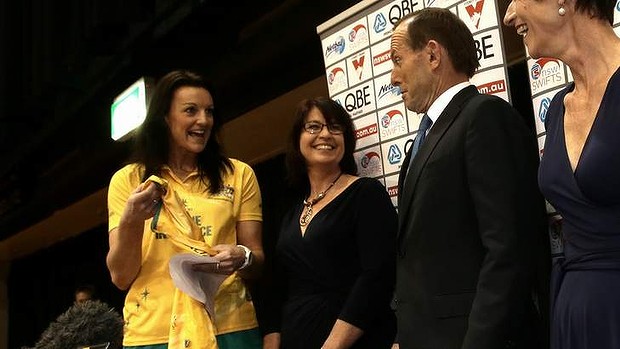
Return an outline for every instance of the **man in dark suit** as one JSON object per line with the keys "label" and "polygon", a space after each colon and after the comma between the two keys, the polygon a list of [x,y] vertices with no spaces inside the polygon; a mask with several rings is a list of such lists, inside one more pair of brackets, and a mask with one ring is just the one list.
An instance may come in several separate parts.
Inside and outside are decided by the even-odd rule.
{"label": "man in dark suit", "polygon": [[540,348],[546,346],[541,327],[540,312],[546,313],[546,294],[535,296],[537,279],[542,271],[538,264],[549,251],[546,246],[544,201],[537,188],[538,151],[534,133],[527,127],[522,118],[508,103],[498,97],[480,94],[469,80],[479,65],[472,34],[458,17],[446,9],[427,8],[404,17],[396,24],[391,41],[391,55],[394,66],[391,77],[392,84],[400,87],[407,109],[424,114],[416,139],[401,168],[398,193],[399,219],[397,282],[395,294],[398,322],[398,341],[401,349],[469,349]]}

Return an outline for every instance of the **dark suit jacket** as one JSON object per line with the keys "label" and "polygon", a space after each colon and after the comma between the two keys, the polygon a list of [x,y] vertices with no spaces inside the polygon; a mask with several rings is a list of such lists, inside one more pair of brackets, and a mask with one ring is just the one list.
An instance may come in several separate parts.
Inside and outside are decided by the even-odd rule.
{"label": "dark suit jacket", "polygon": [[412,164],[409,175],[404,179],[410,155],[403,162],[399,180],[399,221],[397,282],[395,294],[398,322],[398,340],[401,349],[458,349],[540,348],[547,341],[539,339],[543,329],[535,299],[546,315],[547,295],[534,294],[542,289],[536,283],[536,278],[547,279],[538,262],[547,260],[544,202],[537,185],[538,149],[534,133],[528,129],[520,115],[506,102],[498,97],[479,94],[475,86],[469,86],[455,96],[430,130]]}

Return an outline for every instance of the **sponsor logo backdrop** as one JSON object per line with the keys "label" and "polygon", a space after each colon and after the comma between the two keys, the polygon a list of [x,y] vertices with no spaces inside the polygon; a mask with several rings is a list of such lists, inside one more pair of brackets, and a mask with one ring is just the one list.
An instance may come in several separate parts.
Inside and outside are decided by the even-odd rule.
{"label": "sponsor logo backdrop", "polygon": [[[501,32],[501,15],[497,11],[496,0],[410,0],[384,1],[363,1],[317,28],[321,39],[329,96],[344,106],[351,116],[356,127],[357,147],[354,155],[361,175],[377,178],[385,185],[394,205],[397,201],[398,173],[405,156],[405,144],[415,137],[421,116],[406,109],[402,100],[400,90],[389,82],[392,65],[390,57],[390,39],[394,23],[408,13],[427,7],[439,7],[448,8],[462,19],[473,33],[481,66],[472,80],[481,93],[494,94],[510,102],[504,49]],[[554,74],[563,69],[560,62],[548,62],[536,72],[542,78],[539,87],[558,83]]]}

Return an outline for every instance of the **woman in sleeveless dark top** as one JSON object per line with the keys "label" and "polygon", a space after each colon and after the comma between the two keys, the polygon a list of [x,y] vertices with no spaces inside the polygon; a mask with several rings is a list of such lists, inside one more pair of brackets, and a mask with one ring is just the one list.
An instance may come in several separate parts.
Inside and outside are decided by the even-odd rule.
{"label": "woman in sleeveless dark top", "polygon": [[552,282],[551,345],[552,349],[620,349],[620,41],[612,29],[615,0],[512,0],[503,23],[514,27],[522,35],[531,57],[554,57],[560,59],[570,67],[574,81],[554,97],[546,117],[546,136],[539,174],[539,184],[546,198],[562,217],[562,230],[564,246],[563,256],[555,259]]}

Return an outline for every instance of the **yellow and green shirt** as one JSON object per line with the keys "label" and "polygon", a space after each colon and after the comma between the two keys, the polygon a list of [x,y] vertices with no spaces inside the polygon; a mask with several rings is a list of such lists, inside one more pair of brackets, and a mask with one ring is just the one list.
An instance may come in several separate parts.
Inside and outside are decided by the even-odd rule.
{"label": "yellow and green shirt", "polygon": [[[240,161],[232,159],[233,171],[223,177],[224,188],[216,194],[209,194],[197,173],[190,174],[184,181],[178,178],[168,167],[164,167],[160,176],[168,182],[168,188],[177,194],[182,204],[172,208],[180,211],[171,213],[179,217],[188,213],[199,228],[201,237],[209,247],[219,244],[237,244],[236,235],[236,224],[240,221],[262,221],[261,195],[258,183],[251,167]],[[125,329],[124,346],[133,346],[163,343],[167,343],[171,322],[172,305],[175,288],[169,272],[169,260],[174,254],[188,252],[172,242],[165,232],[151,230],[152,219],[145,221],[142,245],[142,265],[126,296],[124,308]],[[223,282],[215,298],[215,333],[222,334],[258,327],[250,295],[241,278],[235,272]],[[140,164],[130,164],[117,171],[111,179],[108,195],[109,231],[118,227],[120,219],[130,193],[142,182],[143,168]]]}

